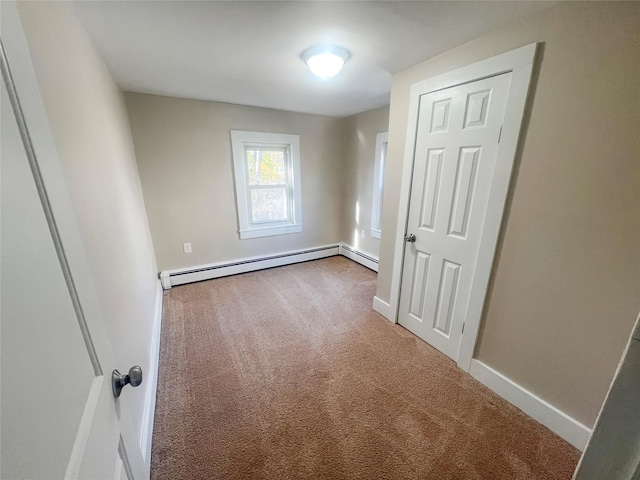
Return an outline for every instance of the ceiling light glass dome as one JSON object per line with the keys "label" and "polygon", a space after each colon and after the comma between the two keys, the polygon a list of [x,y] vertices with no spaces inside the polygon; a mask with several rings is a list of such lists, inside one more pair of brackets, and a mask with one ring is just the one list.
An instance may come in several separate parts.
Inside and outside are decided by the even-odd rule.
{"label": "ceiling light glass dome", "polygon": [[333,77],[340,71],[350,55],[348,51],[342,47],[336,46],[318,45],[305,50],[301,55],[302,60],[306,63],[311,71],[317,76],[322,79],[327,79]]}

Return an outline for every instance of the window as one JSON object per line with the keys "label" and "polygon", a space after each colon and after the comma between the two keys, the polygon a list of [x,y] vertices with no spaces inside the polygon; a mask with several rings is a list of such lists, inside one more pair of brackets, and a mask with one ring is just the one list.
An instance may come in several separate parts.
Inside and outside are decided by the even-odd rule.
{"label": "window", "polygon": [[292,135],[237,131],[231,131],[240,238],[243,239],[302,232],[299,146],[299,135]]}
{"label": "window", "polygon": [[381,219],[383,199],[383,188],[384,174],[386,162],[388,139],[388,132],[377,134],[376,139],[375,161],[373,185],[371,224],[371,237],[381,239]]}

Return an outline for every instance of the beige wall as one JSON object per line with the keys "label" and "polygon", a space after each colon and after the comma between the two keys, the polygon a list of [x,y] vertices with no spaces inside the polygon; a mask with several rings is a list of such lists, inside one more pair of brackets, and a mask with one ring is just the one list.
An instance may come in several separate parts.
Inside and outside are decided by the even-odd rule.
{"label": "beige wall", "polygon": [[[381,108],[351,116],[345,119],[345,148],[344,152],[343,183],[342,240],[364,252],[371,254],[377,257],[379,253],[380,240],[371,236],[370,232],[371,224],[373,181],[375,161],[376,134],[388,131],[389,105]],[[365,229],[365,238],[360,238],[360,232]]]}
{"label": "beige wall", "polygon": [[[125,372],[132,365],[139,365],[148,373],[158,280],[153,251],[134,154],[123,95],[95,50],[68,2],[19,2],[19,8],[39,84],[81,232],[107,328],[118,364],[102,366],[107,371],[116,367]],[[149,382],[121,397],[121,407],[129,410],[137,432],[141,431],[146,393]],[[73,365],[69,365],[70,381],[73,381]]]}
{"label": "beige wall", "polygon": [[450,51],[394,76],[390,112],[389,166],[386,173],[382,240],[377,295],[384,300],[389,299],[401,172],[406,133],[410,85],[416,82],[533,42],[543,42],[539,72],[519,166],[514,183],[513,196],[487,304],[476,357],[589,427],[593,424],[640,306],[640,81],[640,3],[579,3],[569,2],[547,10]]}
{"label": "beige wall", "polygon": [[[331,244],[341,241],[340,222],[343,134],[343,119],[203,101],[130,93],[126,93],[126,99],[143,190],[159,269],[166,270]],[[239,240],[238,225],[233,175],[230,130],[241,130],[300,135],[303,233]],[[183,242],[192,242],[193,254],[182,254]]]}

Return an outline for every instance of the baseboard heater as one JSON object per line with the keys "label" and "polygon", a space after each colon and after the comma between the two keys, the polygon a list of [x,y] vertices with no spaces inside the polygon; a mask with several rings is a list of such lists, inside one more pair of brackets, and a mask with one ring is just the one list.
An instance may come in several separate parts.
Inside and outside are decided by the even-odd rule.
{"label": "baseboard heater", "polygon": [[364,252],[358,250],[345,243],[340,243],[340,254],[357,262],[377,272],[378,270],[378,258]]}
{"label": "baseboard heater", "polygon": [[160,272],[160,278],[162,286],[165,290],[174,286],[259,270],[340,255],[347,257],[377,272],[378,268],[378,259],[343,243],[313,248],[286,252],[269,256],[253,257],[227,262],[223,262],[182,269],[171,270]]}
{"label": "baseboard heater", "polygon": [[234,261],[211,264],[192,268],[164,271],[159,274],[164,289],[168,289],[174,286],[232,275],[312,260],[340,255],[340,244],[335,244],[309,249],[286,252],[274,255],[247,258]]}

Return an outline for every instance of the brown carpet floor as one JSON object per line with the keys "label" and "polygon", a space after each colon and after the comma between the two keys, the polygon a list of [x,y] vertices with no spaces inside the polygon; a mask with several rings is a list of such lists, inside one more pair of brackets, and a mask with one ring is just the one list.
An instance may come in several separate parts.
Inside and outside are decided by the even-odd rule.
{"label": "brown carpet floor", "polygon": [[580,452],[487,389],[443,355],[401,327],[390,323],[371,309],[377,274],[341,256],[173,288],[165,293],[158,392],[152,451],[152,479],[570,479]]}

